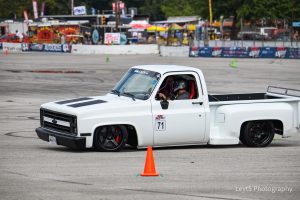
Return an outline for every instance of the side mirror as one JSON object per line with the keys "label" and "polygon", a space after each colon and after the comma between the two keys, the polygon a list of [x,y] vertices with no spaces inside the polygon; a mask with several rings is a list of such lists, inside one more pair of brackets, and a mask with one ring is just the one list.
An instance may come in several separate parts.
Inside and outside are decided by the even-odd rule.
{"label": "side mirror", "polygon": [[162,109],[164,110],[168,109],[169,103],[167,100],[164,100],[160,102]]}

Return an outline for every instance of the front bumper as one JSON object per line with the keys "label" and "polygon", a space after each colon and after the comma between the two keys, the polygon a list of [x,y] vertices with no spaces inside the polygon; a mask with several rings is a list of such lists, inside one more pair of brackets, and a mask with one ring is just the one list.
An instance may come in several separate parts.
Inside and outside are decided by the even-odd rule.
{"label": "front bumper", "polygon": [[52,136],[54,136],[56,139],[57,145],[60,145],[75,149],[82,149],[86,148],[86,138],[81,137],[77,137],[69,135],[64,135],[50,131],[41,127],[37,128],[36,127],[36,132],[39,138],[45,141],[49,142],[49,135]]}

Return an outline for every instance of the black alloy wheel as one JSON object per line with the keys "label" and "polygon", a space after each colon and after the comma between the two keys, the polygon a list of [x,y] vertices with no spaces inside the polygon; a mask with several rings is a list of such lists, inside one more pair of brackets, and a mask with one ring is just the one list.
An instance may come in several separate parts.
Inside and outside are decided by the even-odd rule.
{"label": "black alloy wheel", "polygon": [[110,125],[108,126],[104,126],[97,129],[94,135],[94,147],[99,151],[119,151],[124,147],[127,142],[128,137],[128,133],[125,126],[119,125]]}
{"label": "black alloy wheel", "polygon": [[274,127],[272,122],[270,121],[249,121],[245,126],[240,139],[243,143],[244,144],[250,147],[265,147],[269,145],[272,141],[274,137]]}

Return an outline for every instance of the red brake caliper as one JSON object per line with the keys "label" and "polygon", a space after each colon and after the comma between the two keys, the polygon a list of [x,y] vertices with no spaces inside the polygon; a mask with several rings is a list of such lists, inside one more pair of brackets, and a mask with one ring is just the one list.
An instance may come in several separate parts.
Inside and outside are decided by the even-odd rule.
{"label": "red brake caliper", "polygon": [[120,136],[120,130],[118,127],[116,130],[117,135],[118,134],[116,138],[115,139],[118,144],[119,144],[121,139]]}

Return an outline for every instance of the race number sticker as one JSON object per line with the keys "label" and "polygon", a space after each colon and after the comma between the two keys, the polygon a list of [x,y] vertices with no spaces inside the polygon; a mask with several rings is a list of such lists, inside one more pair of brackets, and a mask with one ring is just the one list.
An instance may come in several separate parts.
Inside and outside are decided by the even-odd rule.
{"label": "race number sticker", "polygon": [[161,115],[157,115],[155,119],[155,127],[156,131],[165,131],[166,129],[166,123],[165,116]]}

